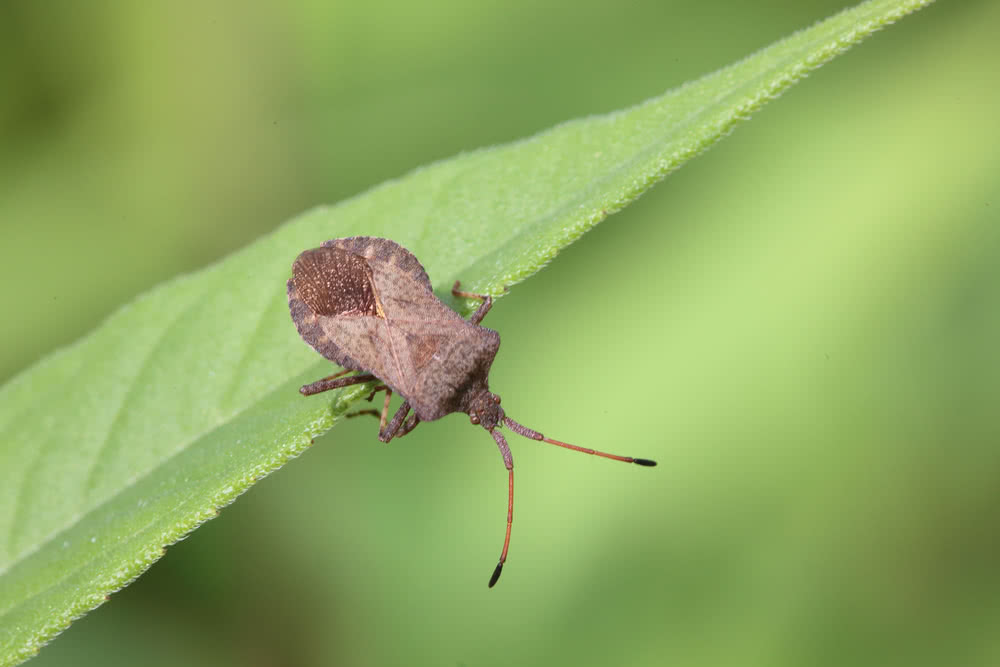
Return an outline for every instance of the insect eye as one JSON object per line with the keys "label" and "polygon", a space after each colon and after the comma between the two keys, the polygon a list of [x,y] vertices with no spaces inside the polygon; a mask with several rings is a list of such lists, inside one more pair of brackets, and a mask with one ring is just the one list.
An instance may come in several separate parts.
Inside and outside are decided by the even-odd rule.
{"label": "insect eye", "polygon": [[479,424],[480,422],[478,415],[474,413],[470,414],[470,422],[473,424]]}
{"label": "insect eye", "polygon": [[497,395],[493,395],[493,399],[496,404],[500,404],[501,402],[501,397]]}

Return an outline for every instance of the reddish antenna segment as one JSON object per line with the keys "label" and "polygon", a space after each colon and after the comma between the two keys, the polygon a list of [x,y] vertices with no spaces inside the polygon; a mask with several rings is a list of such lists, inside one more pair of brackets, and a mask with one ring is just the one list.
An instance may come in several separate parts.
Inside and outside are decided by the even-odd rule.
{"label": "reddish antenna segment", "polygon": [[[552,439],[546,438],[540,433],[524,426],[505,415],[503,421],[511,430],[525,437],[577,451],[618,461],[650,467],[657,466],[656,462],[650,459],[622,456],[582,447]],[[513,517],[513,463],[508,444],[503,436],[498,430],[494,429],[491,434],[499,447],[509,474],[508,497],[508,516],[504,544],[498,564],[490,578],[488,586],[492,588],[497,582],[501,574],[508,553]]]}

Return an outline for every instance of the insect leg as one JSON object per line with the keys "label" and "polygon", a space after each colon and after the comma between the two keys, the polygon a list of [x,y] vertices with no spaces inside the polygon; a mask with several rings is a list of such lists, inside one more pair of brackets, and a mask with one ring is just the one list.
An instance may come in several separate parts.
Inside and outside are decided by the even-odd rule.
{"label": "insect leg", "polygon": [[312,395],[330,390],[352,385],[376,380],[375,376],[368,374],[362,374],[343,378],[339,378],[345,371],[301,387],[299,391],[306,396]]}
{"label": "insect leg", "polygon": [[403,403],[389,424],[386,423],[392,393],[391,389],[384,385],[379,385],[366,400],[371,401],[377,391],[385,391],[386,394],[382,410],[369,409],[357,411],[344,416],[349,417],[354,417],[362,415],[371,415],[380,419],[379,438],[382,442],[388,442],[394,437],[401,437],[412,431],[420,421],[418,416],[414,413],[404,422],[410,407],[408,401]]}
{"label": "insect leg", "polygon": [[477,325],[479,324],[491,308],[493,300],[492,296],[467,292],[459,290],[460,285],[460,281],[456,281],[452,289],[453,296],[458,297],[478,299],[482,299],[484,301],[469,319],[470,323]]}
{"label": "insect leg", "polygon": [[407,434],[415,428],[420,422],[420,420],[416,413],[413,413],[407,420],[403,426],[399,433],[396,434],[396,437],[401,437]]}
{"label": "insect leg", "polygon": [[346,419],[364,415],[369,415],[374,416],[377,420],[380,416],[380,412],[376,410],[372,409],[367,409],[358,411],[344,415]]}
{"label": "insect leg", "polygon": [[371,392],[365,400],[371,403],[375,395],[375,394],[381,391],[387,390],[387,385],[377,385]]}
{"label": "insect leg", "polygon": [[[414,429],[420,422],[419,417],[414,413],[409,416],[409,417],[400,429],[396,433],[391,436],[394,438],[400,438],[406,435]],[[372,410],[351,414],[347,416],[353,416],[356,414],[363,414],[361,413],[371,414],[377,417],[381,416],[378,411]]]}
{"label": "insect leg", "polygon": [[502,552],[498,563],[489,581],[488,587],[493,587],[496,583],[500,576],[507,556],[509,546],[513,515],[513,461],[509,446],[505,439],[498,429],[494,429],[490,431],[503,457],[504,463],[509,473],[508,496],[508,508],[506,532]]}
{"label": "insect leg", "polygon": [[382,410],[380,415],[379,430],[380,436],[385,431],[387,418],[392,392],[391,388],[385,387],[385,396]]}
{"label": "insect leg", "polygon": [[[343,415],[347,418],[350,418],[365,415],[370,415],[378,419],[381,417],[381,413],[374,409],[366,409]],[[387,389],[386,385],[380,385],[375,387],[366,399],[369,403],[372,401],[376,393]]]}
{"label": "insect leg", "polygon": [[[388,443],[394,437],[399,434],[398,432],[411,408],[408,400],[405,400],[398,409],[389,424],[383,428],[380,428],[379,437],[380,442]],[[384,408],[387,412],[388,404],[388,399]]]}

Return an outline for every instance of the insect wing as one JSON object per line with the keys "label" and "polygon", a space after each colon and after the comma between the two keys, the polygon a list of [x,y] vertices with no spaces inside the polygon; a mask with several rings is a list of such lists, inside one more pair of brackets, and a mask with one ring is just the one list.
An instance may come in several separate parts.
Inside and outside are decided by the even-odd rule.
{"label": "insect wing", "polygon": [[408,399],[422,418],[429,415],[421,409],[419,387],[422,376],[444,346],[468,324],[456,313],[445,306],[431,291],[419,277],[399,269],[396,263],[374,259],[370,261],[379,313],[372,341],[377,354],[370,371]]}
{"label": "insect wing", "polygon": [[[404,397],[416,396],[420,377],[439,351],[465,334],[468,324],[433,295],[426,273],[413,255],[392,241],[362,237],[330,240],[322,247],[302,252],[293,265],[293,277],[288,284],[290,310],[300,334],[319,353],[346,368],[372,373]],[[417,413],[429,414],[416,405]]]}

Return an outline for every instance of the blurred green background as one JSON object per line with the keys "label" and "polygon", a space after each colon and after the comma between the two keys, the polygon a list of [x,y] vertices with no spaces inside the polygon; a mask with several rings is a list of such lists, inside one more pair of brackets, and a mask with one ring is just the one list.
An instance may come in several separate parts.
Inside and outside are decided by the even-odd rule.
{"label": "blurred green background", "polygon": [[[599,461],[521,439],[511,442],[519,472],[512,554],[497,589],[485,588],[502,540],[506,477],[492,442],[459,415],[418,430],[402,442],[380,445],[371,420],[349,420],[181,543],[142,577],[52,642],[33,665],[666,665],[1000,665],[1000,260],[998,123],[999,2],[968,0],[935,4],[823,68],[730,137],[563,253],[557,262],[501,300],[486,321],[505,341],[490,379],[511,416],[556,438],[661,461],[654,471]],[[90,330],[118,305],[169,276],[204,266],[315,204],[332,203],[435,159],[532,134],[565,119],[622,108],[724,65],[851,3],[793,1],[481,3],[22,2],[0,3],[0,286],[7,315],[0,331],[0,380]]]}

